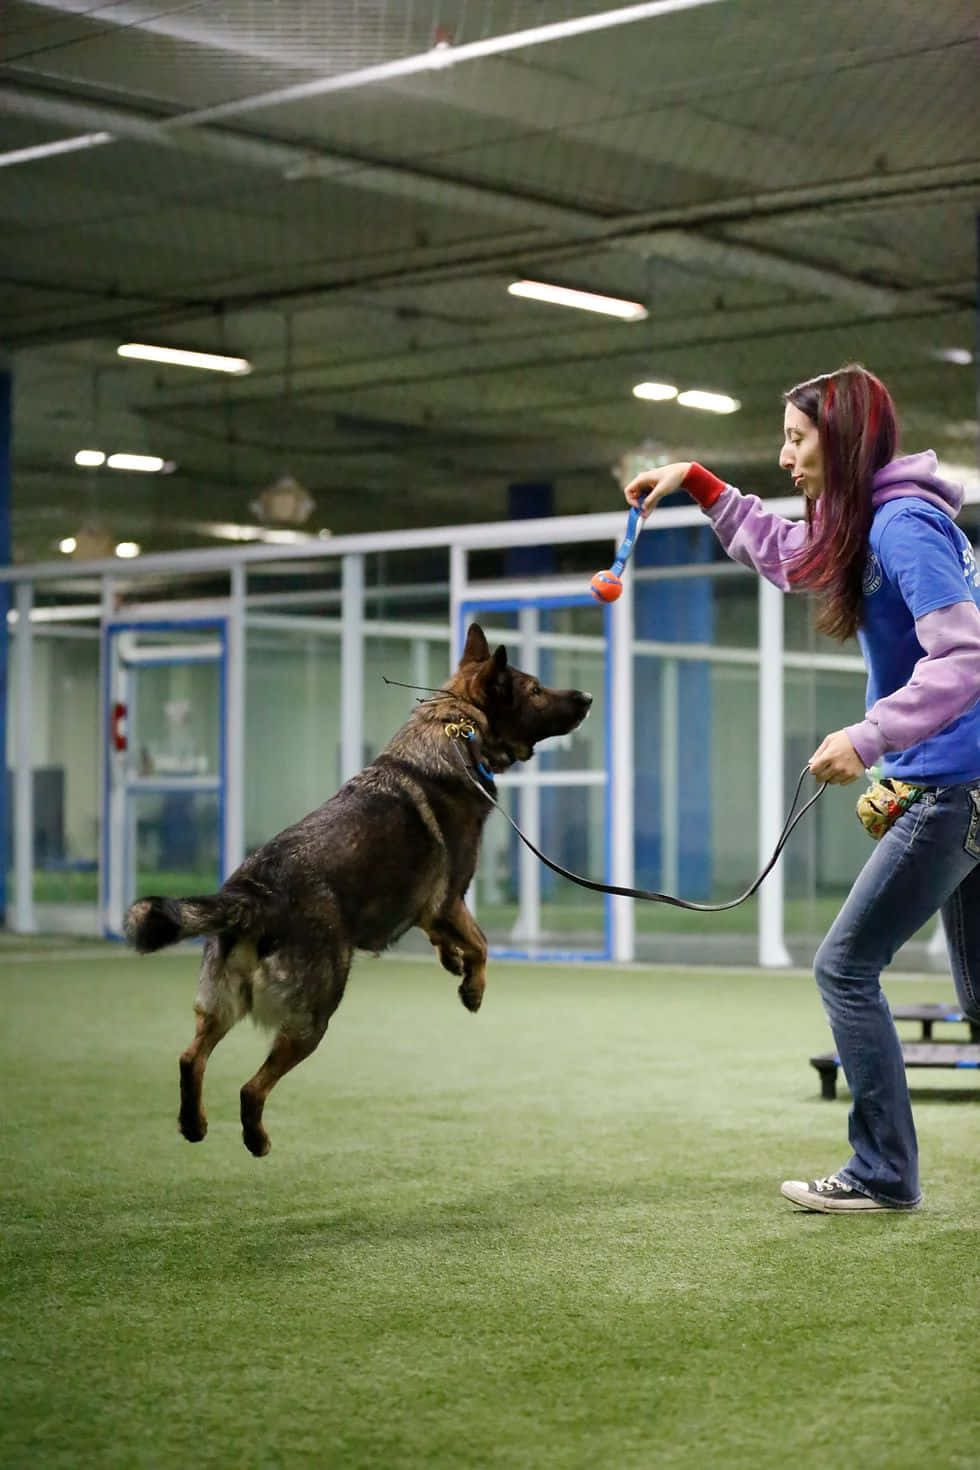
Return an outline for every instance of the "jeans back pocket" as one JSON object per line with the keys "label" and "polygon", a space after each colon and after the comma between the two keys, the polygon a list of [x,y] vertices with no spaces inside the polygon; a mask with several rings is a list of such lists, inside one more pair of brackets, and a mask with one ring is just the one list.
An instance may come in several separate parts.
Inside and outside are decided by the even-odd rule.
{"label": "jeans back pocket", "polygon": [[970,855],[980,860],[980,785],[969,790],[970,808],[970,815],[968,831],[964,843],[965,851]]}

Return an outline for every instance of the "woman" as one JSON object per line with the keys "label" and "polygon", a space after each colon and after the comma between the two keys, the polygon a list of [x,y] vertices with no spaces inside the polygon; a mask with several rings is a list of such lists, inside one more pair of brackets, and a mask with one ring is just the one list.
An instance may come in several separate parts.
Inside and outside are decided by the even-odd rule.
{"label": "woman", "polygon": [[941,912],[961,1009],[980,1021],[980,579],[970,542],[954,522],[964,492],[938,478],[933,452],[894,459],[898,437],[894,405],[883,383],[858,365],[801,383],[785,394],[784,439],[778,462],[807,500],[805,520],[795,523],[768,512],[762,501],[728,486],[699,464],[675,463],[641,473],[625,489],[626,499],[648,514],[662,498],[683,487],[701,505],[727,553],[787,591],[806,590],[818,595],[817,629],[841,640],[857,635],[869,670],[866,718],[825,736],[808,762],[816,779],[836,784],[852,783],[871,766],[923,790],[879,841],[815,957],[815,974],[853,1100],[849,1119],[850,1161],[824,1179],[784,1181],[780,1192],[805,1209],[823,1212],[914,1208],[920,1203],[917,1145],[900,1045],[879,978],[898,948],[937,912]]}

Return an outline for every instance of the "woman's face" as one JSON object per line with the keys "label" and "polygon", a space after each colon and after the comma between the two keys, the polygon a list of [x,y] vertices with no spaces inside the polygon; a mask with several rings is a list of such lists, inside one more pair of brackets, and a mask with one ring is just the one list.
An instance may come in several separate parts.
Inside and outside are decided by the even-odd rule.
{"label": "woman's face", "polygon": [[823,457],[820,445],[818,428],[815,422],[793,404],[787,402],[784,416],[784,437],[778,465],[790,473],[795,487],[810,501],[817,501],[824,487]]}

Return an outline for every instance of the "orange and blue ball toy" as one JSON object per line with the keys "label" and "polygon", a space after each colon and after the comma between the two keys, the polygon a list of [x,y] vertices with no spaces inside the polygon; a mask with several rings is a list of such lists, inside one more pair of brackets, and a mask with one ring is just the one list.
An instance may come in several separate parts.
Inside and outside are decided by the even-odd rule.
{"label": "orange and blue ball toy", "polygon": [[591,580],[590,587],[593,596],[598,602],[611,603],[619,598],[623,589],[621,574],[634,547],[641,516],[640,508],[632,507],[628,513],[626,533],[617,550],[616,557],[611,568],[596,573]]}
{"label": "orange and blue ball toy", "polygon": [[621,577],[611,569],[602,571],[596,573],[591,580],[590,586],[593,597],[598,601],[608,603],[615,601],[620,597],[623,589]]}

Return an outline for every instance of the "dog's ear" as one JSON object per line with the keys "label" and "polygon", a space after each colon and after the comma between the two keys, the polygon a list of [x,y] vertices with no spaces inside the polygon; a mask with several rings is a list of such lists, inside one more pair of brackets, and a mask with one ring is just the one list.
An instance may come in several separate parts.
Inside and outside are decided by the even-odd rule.
{"label": "dog's ear", "polygon": [[472,623],[468,628],[466,640],[461,660],[462,664],[485,662],[490,656],[490,651],[488,643],[482,628],[478,623]]}
{"label": "dog's ear", "polygon": [[478,677],[482,686],[487,693],[498,700],[510,694],[512,682],[509,670],[507,650],[504,645],[499,645],[487,659]]}
{"label": "dog's ear", "polygon": [[512,677],[508,661],[506,648],[500,644],[491,656],[489,651],[471,677],[473,690],[483,699],[490,698],[496,702],[508,698],[512,685]]}

